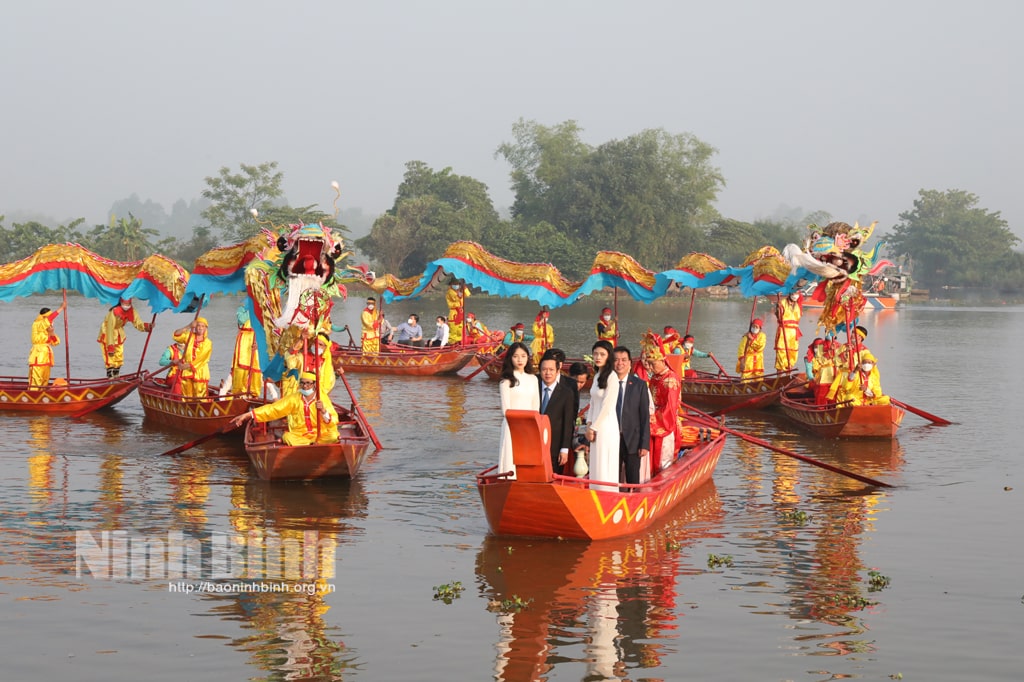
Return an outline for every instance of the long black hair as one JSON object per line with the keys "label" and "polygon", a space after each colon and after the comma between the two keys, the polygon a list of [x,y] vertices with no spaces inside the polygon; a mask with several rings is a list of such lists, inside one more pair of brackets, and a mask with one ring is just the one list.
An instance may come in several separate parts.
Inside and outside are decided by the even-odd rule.
{"label": "long black hair", "polygon": [[597,384],[600,389],[606,389],[609,375],[613,372],[613,345],[607,340],[599,340],[592,346],[592,352],[600,347],[607,351],[608,357],[604,366],[598,371],[595,364],[595,377]]}
{"label": "long black hair", "polygon": [[512,387],[517,386],[519,382],[514,373],[514,368],[512,364],[512,357],[514,352],[518,349],[522,348],[527,355],[527,362],[524,369],[525,373],[533,373],[534,371],[530,350],[523,342],[514,342],[508,348],[504,356],[500,380],[508,379]]}

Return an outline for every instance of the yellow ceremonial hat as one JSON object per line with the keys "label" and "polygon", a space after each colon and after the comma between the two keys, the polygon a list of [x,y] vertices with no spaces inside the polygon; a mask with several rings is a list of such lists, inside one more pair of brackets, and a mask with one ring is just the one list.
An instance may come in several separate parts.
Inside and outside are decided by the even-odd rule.
{"label": "yellow ceremonial hat", "polygon": [[196,320],[197,323],[202,325],[209,326],[207,320],[203,317],[198,317]]}
{"label": "yellow ceremonial hat", "polygon": [[316,375],[311,372],[302,372],[300,375],[300,381],[316,381]]}

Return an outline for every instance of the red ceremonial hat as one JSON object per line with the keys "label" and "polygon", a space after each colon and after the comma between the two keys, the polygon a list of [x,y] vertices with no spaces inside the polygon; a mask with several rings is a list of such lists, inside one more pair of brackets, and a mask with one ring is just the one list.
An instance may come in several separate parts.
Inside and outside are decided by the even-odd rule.
{"label": "red ceremonial hat", "polygon": [[611,314],[612,312],[613,311],[609,308],[606,307],[602,309],[602,314]]}
{"label": "red ceremonial hat", "polygon": [[515,324],[513,328],[515,330],[522,330],[526,329],[524,323],[520,322],[520,323]]}
{"label": "red ceremonial hat", "polygon": [[764,324],[763,319],[759,318],[752,320],[751,325],[755,324],[760,327],[763,328]]}

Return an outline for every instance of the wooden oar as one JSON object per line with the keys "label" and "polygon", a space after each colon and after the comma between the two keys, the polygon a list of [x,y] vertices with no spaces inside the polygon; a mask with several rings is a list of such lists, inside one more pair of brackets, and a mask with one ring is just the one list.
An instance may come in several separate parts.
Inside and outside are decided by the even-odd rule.
{"label": "wooden oar", "polygon": [[214,438],[231,432],[241,427],[241,425],[236,425],[230,422],[227,425],[212,433],[201,436],[198,438],[178,446],[160,454],[160,456],[166,456],[179,454],[200,444],[208,441]]}
{"label": "wooden oar", "polygon": [[498,360],[501,356],[495,356],[489,359],[478,368],[464,378],[467,381],[472,379],[478,374],[483,371],[489,366]]}
{"label": "wooden oar", "polygon": [[951,425],[953,422],[931,414],[896,399],[890,396],[890,402],[895,405],[924,418],[932,422],[937,425]]}
{"label": "wooden oar", "polygon": [[798,388],[808,383],[807,380],[797,382],[794,378],[794,382],[774,390],[758,394],[746,400],[709,413],[713,417],[718,417],[733,411],[743,409],[763,400],[770,395],[780,393],[785,390],[792,388]]}
{"label": "wooden oar", "polygon": [[[747,441],[778,453],[845,476],[876,487],[895,487],[890,484],[855,473],[835,466],[791,451],[774,445],[766,441],[726,427],[721,423],[718,428],[723,431]],[[710,415],[684,403],[685,408],[703,416],[710,417]]]}
{"label": "wooden oar", "polygon": [[366,418],[362,411],[350,386],[344,373],[340,375],[351,399],[353,407],[356,411],[359,417],[365,425],[369,436],[377,450],[382,450],[383,448],[372,426]]}
{"label": "wooden oar", "polygon": [[719,362],[713,355],[708,355],[718,367],[722,375],[723,375],[727,378],[732,378],[724,368]]}

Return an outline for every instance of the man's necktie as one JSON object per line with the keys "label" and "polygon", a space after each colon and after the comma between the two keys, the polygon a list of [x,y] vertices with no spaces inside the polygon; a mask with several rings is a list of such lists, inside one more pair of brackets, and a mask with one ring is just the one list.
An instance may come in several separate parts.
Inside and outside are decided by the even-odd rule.
{"label": "man's necktie", "polygon": [[547,386],[545,386],[541,406],[541,413],[545,412],[549,401],[551,389]]}
{"label": "man's necktie", "polygon": [[620,423],[621,421],[622,411],[624,395],[624,379],[619,381],[620,386],[617,399],[616,410]]}

